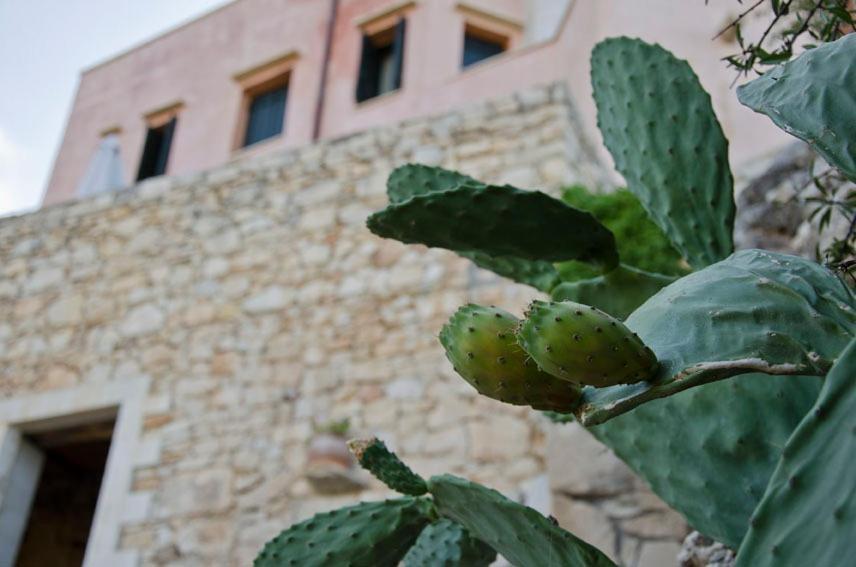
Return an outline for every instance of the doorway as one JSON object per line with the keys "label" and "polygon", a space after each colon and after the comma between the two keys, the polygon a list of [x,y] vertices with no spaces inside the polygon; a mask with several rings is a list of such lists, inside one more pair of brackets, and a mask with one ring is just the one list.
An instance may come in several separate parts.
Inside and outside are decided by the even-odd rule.
{"label": "doorway", "polygon": [[47,565],[58,567],[77,567],[82,565],[107,459],[114,426],[114,419],[66,428],[23,435],[24,441],[41,454],[42,465],[15,563],[16,567],[41,567]]}

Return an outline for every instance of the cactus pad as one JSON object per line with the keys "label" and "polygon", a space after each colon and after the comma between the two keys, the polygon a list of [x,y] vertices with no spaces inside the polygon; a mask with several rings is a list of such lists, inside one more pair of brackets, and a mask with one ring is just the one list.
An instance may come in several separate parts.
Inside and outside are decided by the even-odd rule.
{"label": "cactus pad", "polygon": [[499,275],[530,286],[548,293],[559,283],[559,274],[551,262],[527,260],[509,256],[498,257],[476,252],[458,252],[460,256],[468,259],[481,268],[490,270]]}
{"label": "cactus pad", "polygon": [[613,562],[597,549],[566,531],[534,510],[512,501],[496,491],[451,475],[433,476],[429,481],[429,488],[440,514],[461,524],[472,534],[489,545],[514,565],[526,567],[615,567]]}
{"label": "cactus pad", "polygon": [[427,493],[427,486],[424,480],[415,473],[387,448],[385,444],[376,438],[369,439],[355,439],[348,442],[348,446],[360,464],[364,468],[390,488],[404,494],[412,496],[419,496]]}
{"label": "cactus pad", "polygon": [[625,319],[638,307],[662,288],[675,281],[675,277],[652,273],[621,264],[613,270],[603,275],[594,278],[562,283],[554,287],[551,292],[552,299],[556,301],[571,301],[596,307],[621,320]]}
{"label": "cactus pad", "polygon": [[619,262],[613,234],[590,214],[573,208],[541,192],[520,190],[507,186],[462,185],[451,189],[416,195],[405,201],[391,204],[385,209],[370,216],[366,224],[376,235],[408,243],[416,243],[458,251],[477,251],[493,256],[512,256],[528,260],[556,261],[574,259],[588,261],[611,269]]}
{"label": "cactus pad", "polygon": [[856,35],[848,34],[837,40],[806,51],[795,59],[774,68],[760,77],[738,88],[737,93],[740,102],[755,111],[769,116],[775,124],[787,132],[809,143],[825,160],[839,169],[852,181],[856,182],[856,139],[853,134],[856,121]]}
{"label": "cactus pad", "polygon": [[625,323],[655,352],[661,364],[653,383],[616,387],[595,392],[586,391],[577,413],[585,425],[595,425],[650,400],[713,381],[753,372],[784,375],[825,375],[832,363],[856,332],[856,312],[850,291],[830,271],[811,261],[798,257],[757,250],[747,250],[736,253],[725,260],[681,279],[662,290],[633,313]]}
{"label": "cactus pad", "polygon": [[837,361],[827,376],[820,394],[813,408],[804,418],[789,440],[764,496],[753,516],[750,528],[738,554],[737,567],[810,566],[822,567],[844,565],[856,558],[856,542],[852,539],[856,531],[856,475],[853,470],[856,458],[856,344],[855,339]]}
{"label": "cactus pad", "polygon": [[572,302],[545,302],[536,300],[530,306],[526,317],[518,331],[518,342],[541,368],[555,376],[575,383],[601,387],[638,382],[649,379],[657,370],[657,359],[653,352],[631,331],[618,320],[594,307]]}
{"label": "cactus pad", "polygon": [[280,567],[293,565],[303,567],[339,565],[348,565],[364,567],[396,567],[422,530],[432,519],[432,504],[428,499],[408,497],[380,502],[364,503],[319,514],[284,531],[266,544],[254,562],[255,567]]}
{"label": "cactus pad", "polygon": [[392,171],[387,180],[387,193],[390,203],[400,203],[414,196],[439,191],[450,189],[462,184],[467,184],[477,186],[485,186],[482,183],[464,174],[446,169],[418,164],[408,164],[399,167]]}
{"label": "cactus pad", "polygon": [[761,498],[784,445],[793,430],[811,406],[822,383],[817,377],[781,377],[758,374],[743,376],[704,385],[640,405],[630,412],[588,429],[649,483],[654,492],[686,518],[695,529],[735,549],[739,546],[748,525],[750,515]]}
{"label": "cactus pad", "polygon": [[440,341],[456,371],[482,394],[497,400],[516,405],[528,405],[534,408],[564,412],[572,411],[580,396],[579,387],[540,371],[518,344],[514,333],[519,320],[511,314],[498,308],[469,304],[459,308],[443,328],[440,334]]}
{"label": "cactus pad", "polygon": [[689,65],[659,46],[628,38],[612,38],[601,42],[594,48],[591,58],[591,78],[600,131],[618,169],[650,215],[694,268],[698,269],[725,258],[733,251],[732,233],[735,211],[732,176],[729,168],[727,142],[712,109],[709,95],[705,92]]}
{"label": "cactus pad", "polygon": [[404,567],[488,567],[496,558],[496,551],[472,536],[459,524],[450,520],[443,518],[426,527],[419,536],[415,543],[403,560]]}

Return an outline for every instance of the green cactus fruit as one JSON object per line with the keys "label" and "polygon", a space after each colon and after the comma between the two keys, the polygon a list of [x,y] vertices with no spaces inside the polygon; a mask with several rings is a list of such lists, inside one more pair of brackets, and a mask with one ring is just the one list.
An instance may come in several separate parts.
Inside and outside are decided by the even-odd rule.
{"label": "green cactus fruit", "polygon": [[524,191],[508,186],[489,186],[465,184],[450,189],[419,194],[399,203],[394,203],[367,218],[367,226],[374,234],[406,243],[415,243],[457,251],[480,252],[493,256],[509,256],[535,261],[582,260],[610,269],[619,263],[613,234],[590,214],[576,209],[539,191]]}
{"label": "green cactus fruit", "polygon": [[594,307],[568,301],[562,302],[546,302],[535,300],[530,306],[525,319],[518,329],[518,341],[523,348],[543,370],[561,379],[580,384],[601,387],[639,382],[650,379],[656,372],[658,364],[655,354],[630,330],[622,322]]}
{"label": "green cactus fruit", "polygon": [[387,180],[387,193],[390,203],[400,203],[414,196],[450,189],[462,184],[478,186],[484,186],[484,184],[464,174],[446,169],[418,164],[408,164],[399,167],[392,171]]}
{"label": "green cactus fruit", "polygon": [[441,475],[429,478],[429,488],[440,515],[453,520],[464,526],[470,533],[493,548],[514,565],[522,567],[615,567],[614,563],[596,548],[561,528],[554,522],[532,509],[508,499],[496,491],[460,478],[449,475]]}
{"label": "green cactus fruit", "polygon": [[591,78],[599,129],[618,170],[624,177],[630,190],[637,196],[651,217],[694,268],[699,269],[727,257],[733,250],[732,236],[735,211],[732,176],[728,163],[728,146],[707,94],[689,65],[661,47],[630,38],[609,38],[596,45],[591,56]]}
{"label": "green cactus fruit", "polygon": [[497,400],[516,405],[528,405],[536,409],[569,412],[575,407],[580,395],[579,387],[540,371],[518,344],[514,332],[520,320],[502,309],[469,304],[459,308],[443,328],[439,337],[448,358],[457,372],[483,395]]}
{"label": "green cactus fruit", "polygon": [[675,277],[652,273],[621,264],[613,270],[603,275],[594,278],[561,283],[552,289],[551,296],[554,301],[572,301],[596,307],[621,320],[625,319],[638,307],[662,288],[675,281]]}
{"label": "green cactus fruit", "polygon": [[788,441],[762,500],[753,514],[749,529],[737,556],[737,567],[771,567],[806,566],[829,567],[851,564],[856,556],[856,475],[856,374],[856,339],[841,355],[825,379],[823,387],[811,411],[807,413]]}
{"label": "green cactus fruit", "polygon": [[460,524],[444,518],[431,524],[424,529],[415,543],[403,560],[404,567],[488,567],[496,558],[496,551],[472,536]]}
{"label": "green cactus fruit", "polygon": [[333,565],[351,565],[355,567],[396,567],[416,540],[422,530],[434,517],[432,503],[428,499],[407,497],[399,499],[359,504],[316,515],[287,529],[266,544],[254,562],[255,567],[280,567],[293,565],[303,567],[327,567]]}
{"label": "green cactus fruit", "polygon": [[778,126],[787,132],[809,143],[827,162],[836,167],[852,181],[856,182],[856,142],[853,131],[856,120],[856,35],[848,34],[837,40],[806,51],[794,60],[775,67],[760,77],[738,88],[737,93],[740,102],[755,111],[766,115]]}
{"label": "green cactus fruit", "polygon": [[384,443],[376,438],[369,439],[355,439],[348,442],[349,448],[363,468],[367,470],[390,488],[404,494],[412,496],[420,496],[427,492],[426,481],[417,475],[392,452],[388,449]]}

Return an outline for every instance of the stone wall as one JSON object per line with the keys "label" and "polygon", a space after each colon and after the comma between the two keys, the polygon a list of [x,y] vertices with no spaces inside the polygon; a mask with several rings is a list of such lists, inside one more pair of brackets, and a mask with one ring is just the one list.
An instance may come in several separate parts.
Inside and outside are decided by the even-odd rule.
{"label": "stone wall", "polygon": [[[376,239],[363,226],[367,215],[385,204],[385,178],[394,166],[410,161],[445,165],[487,180],[553,190],[573,182],[596,184],[603,173],[576,132],[574,115],[563,87],[533,89],[449,114],[371,131],[261,159],[241,161],[191,177],[153,179],[124,191],[0,221],[0,395],[7,399],[48,391],[75,393],[82,387],[137,380],[148,384],[139,435],[146,455],[135,454],[130,490],[136,505],[125,513],[118,544],[128,565],[248,565],[262,544],[281,528],[318,511],[387,494],[377,483],[353,473],[365,489],[334,496],[317,493],[306,477],[307,449],[317,425],[349,417],[352,435],[377,434],[423,475],[448,471],[480,481],[553,514],[593,543],[625,542],[605,549],[629,565],[661,566],[675,556],[684,529],[619,463],[582,432],[556,429],[536,413],[480,398],[453,373],[434,337],[445,320],[463,302],[495,303],[519,311],[535,292],[500,280],[445,252]],[[560,479],[580,461],[567,461],[551,484],[546,480],[548,446],[601,455],[566,481]],[[597,534],[589,528],[596,513],[610,518]]]}

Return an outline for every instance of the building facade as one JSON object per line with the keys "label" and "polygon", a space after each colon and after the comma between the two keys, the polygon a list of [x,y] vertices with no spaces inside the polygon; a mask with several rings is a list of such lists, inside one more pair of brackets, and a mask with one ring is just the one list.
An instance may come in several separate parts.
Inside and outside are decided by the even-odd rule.
{"label": "building facade", "polygon": [[663,0],[642,3],[629,0],[405,0],[239,0],[89,69],[84,71],[45,196],[45,204],[58,203],[88,191],[84,181],[94,156],[105,141],[116,144],[125,186],[152,174],[190,175],[246,156],[276,152],[415,117],[447,112],[466,104],[510,94],[530,86],[565,82],[575,102],[581,130],[600,148],[588,78],[588,56],[594,44],[605,37],[626,34],[658,42],[689,60],[714,100],[716,111],[732,144],[732,155],[748,160],[765,154],[783,142],[783,136],[773,125],[738,104],[731,87],[736,75],[719,60],[734,49],[734,44],[708,39],[732,16],[727,5],[700,7],[692,3]]}

